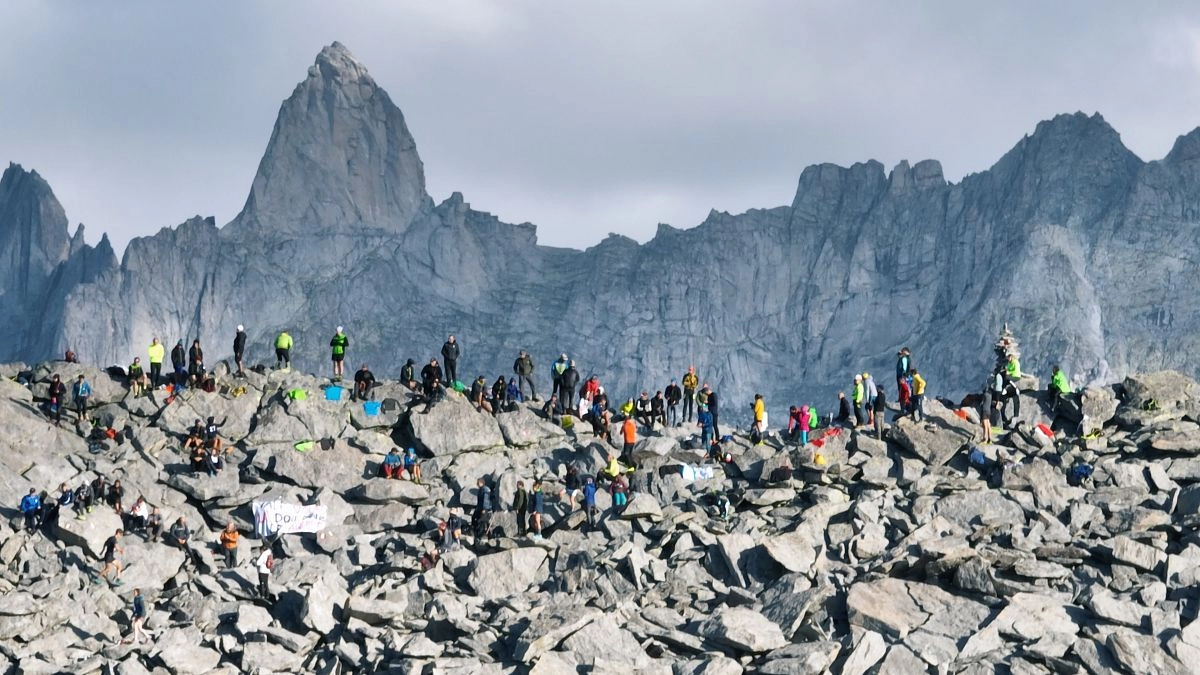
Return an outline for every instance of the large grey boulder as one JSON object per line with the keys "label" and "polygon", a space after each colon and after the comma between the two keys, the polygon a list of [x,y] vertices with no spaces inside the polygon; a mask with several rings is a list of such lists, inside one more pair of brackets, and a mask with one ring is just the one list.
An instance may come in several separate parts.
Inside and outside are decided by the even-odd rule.
{"label": "large grey boulder", "polygon": [[975,439],[976,429],[968,422],[960,418],[936,401],[927,401],[925,405],[926,417],[920,422],[915,422],[910,418],[904,417],[892,424],[890,432],[893,440],[906,450],[925,461],[929,466],[941,466],[950,461],[958,452],[972,443]]}
{"label": "large grey boulder", "polygon": [[522,593],[545,580],[549,574],[546,563],[547,554],[545,550],[539,547],[524,547],[481,556],[476,559],[467,581],[472,590],[481,598],[492,600]]}
{"label": "large grey boulder", "polygon": [[503,447],[505,442],[495,417],[478,411],[462,396],[450,393],[445,400],[435,405],[428,414],[422,414],[419,409],[414,409],[401,424],[406,435],[414,440],[418,447],[436,456],[451,455],[466,451]]}
{"label": "large grey boulder", "polygon": [[698,626],[698,633],[712,642],[740,653],[758,654],[780,648],[787,644],[787,640],[778,626],[758,612],[745,607],[722,607]]}

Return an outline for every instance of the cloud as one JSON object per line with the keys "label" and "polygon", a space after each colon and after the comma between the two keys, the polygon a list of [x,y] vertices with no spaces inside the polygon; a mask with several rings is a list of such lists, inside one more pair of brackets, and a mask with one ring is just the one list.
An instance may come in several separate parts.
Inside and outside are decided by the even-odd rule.
{"label": "cloud", "polygon": [[1118,2],[855,4],[693,1],[574,3],[452,1],[436,3],[355,2],[333,4],[307,1],[288,3],[219,3],[208,5],[15,3],[0,30],[0,159],[19,162],[46,175],[73,220],[89,224],[89,239],[109,230],[116,245],[199,213],[227,222],[240,210],[278,109],[323,45],[338,39],[350,48],[404,111],[426,165],[429,190],[436,200],[460,190],[473,205],[510,221],[537,223],[542,242],[586,246],[613,231],[646,240],[659,222],[692,227],[712,208],[734,212],[790,203],[798,175],[810,163],[939,158],[951,180],[986,168],[1040,121],[1060,112],[1101,111],[1141,157],[1157,158],[1199,121],[1200,7],[1158,4],[1147,7]]}

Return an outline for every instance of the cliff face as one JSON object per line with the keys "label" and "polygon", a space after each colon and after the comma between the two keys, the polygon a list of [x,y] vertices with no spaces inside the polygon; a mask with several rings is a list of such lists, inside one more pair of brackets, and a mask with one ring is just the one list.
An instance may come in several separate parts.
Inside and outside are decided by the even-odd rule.
{"label": "cliff face", "polygon": [[1117,378],[1133,370],[1191,369],[1185,358],[1200,341],[1200,321],[1192,297],[1200,285],[1195,249],[1200,218],[1200,131],[1181,137],[1166,159],[1145,164],[1123,146],[1118,135],[1100,116],[1063,115],[1042,123],[990,169],[949,185],[935,161],[899,164],[890,172],[873,160],[846,168],[823,164],[803,170],[792,205],[734,215],[714,212],[699,226],[685,231],[665,226],[644,246],[616,235],[583,252],[540,247],[532,225],[509,225],[471,207],[457,194],[435,206],[425,192],[422,164],[400,111],[345,49],[336,43],[322,51],[307,77],[284,104],[243,213],[223,229],[201,217],[132,242],[119,266],[106,240],[95,248],[68,241],[63,211],[37,175],[10,168],[0,185],[0,308],[10,325],[39,318],[40,329],[0,343],[0,359],[44,359],[71,345],[87,361],[126,363],[157,335],[169,342],[200,337],[211,358],[229,355],[235,325],[245,323],[252,340],[251,361],[269,361],[271,339],[283,327],[296,336],[298,366],[323,369],[333,328],[344,324],[351,338],[350,360],[392,374],[407,359],[428,360],[451,331],[463,342],[462,378],[506,372],[521,347],[534,353],[542,379],[555,355],[568,351],[584,373],[598,372],[617,396],[664,385],[692,363],[725,394],[726,410],[741,412],[756,390],[765,393],[778,416],[788,403],[809,400],[828,410],[831,393],[847,385],[853,371],[873,370],[889,383],[897,346],[911,346],[934,394],[959,394],[980,384],[991,362],[990,345],[1001,324],[1008,322],[1022,340],[1025,370],[1046,376],[1051,364],[1061,363],[1076,383]]}

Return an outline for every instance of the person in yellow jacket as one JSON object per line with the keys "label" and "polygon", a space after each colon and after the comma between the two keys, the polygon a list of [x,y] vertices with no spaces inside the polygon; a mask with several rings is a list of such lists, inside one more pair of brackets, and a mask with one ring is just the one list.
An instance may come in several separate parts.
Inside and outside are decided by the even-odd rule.
{"label": "person in yellow jacket", "polygon": [[283,330],[275,340],[275,349],[277,360],[276,369],[290,369],[290,351],[293,346],[293,340],[286,330]]}
{"label": "person in yellow jacket", "polygon": [[1014,382],[1022,377],[1019,359],[1014,355],[1010,355],[1006,365],[1006,373],[1009,381]]}
{"label": "person in yellow jacket", "polygon": [[683,395],[683,403],[684,407],[683,411],[684,423],[691,423],[695,409],[696,397],[699,380],[694,365],[689,367],[688,372],[682,377]]}
{"label": "person in yellow jacket", "polygon": [[157,336],[153,338],[147,350],[150,367],[150,379],[152,387],[157,389],[160,382],[162,365],[165,353],[165,347]]}
{"label": "person in yellow jacket", "polygon": [[765,403],[762,394],[755,394],[755,399],[753,405],[754,423],[758,436],[757,445],[762,445],[766,431],[765,424]]}
{"label": "person in yellow jacket", "polygon": [[916,369],[913,368],[909,371],[912,382],[912,414],[914,421],[920,422],[923,412],[923,404],[926,382]]}

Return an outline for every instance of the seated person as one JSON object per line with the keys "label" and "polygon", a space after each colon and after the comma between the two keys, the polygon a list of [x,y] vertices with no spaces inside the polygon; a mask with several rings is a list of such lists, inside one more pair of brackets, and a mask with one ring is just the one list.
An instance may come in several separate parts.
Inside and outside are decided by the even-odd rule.
{"label": "seated person", "polygon": [[413,391],[419,390],[419,384],[415,376],[415,362],[412,358],[406,360],[406,364],[402,367],[399,380],[402,385]]}
{"label": "seated person", "polygon": [[510,377],[507,384],[505,396],[507,401],[514,402],[523,402],[524,400],[523,395],[518,385],[515,377]]}
{"label": "seated person", "polygon": [[372,400],[371,390],[376,384],[376,378],[368,368],[367,364],[364,363],[354,376],[354,389],[352,393],[351,400]]}
{"label": "seated person", "polygon": [[479,412],[493,413],[493,407],[486,398],[486,394],[488,387],[486,380],[481,374],[472,384],[470,392],[470,400],[476,407]]}
{"label": "seated person", "polygon": [[145,529],[150,515],[150,508],[143,496],[139,496],[127,514],[125,520],[125,529],[128,531],[139,531]]}
{"label": "seated person", "polygon": [[161,536],[163,528],[162,515],[159,507],[154,507],[146,520],[146,533],[148,542],[156,540]]}
{"label": "seated person", "polygon": [[398,448],[393,447],[384,458],[379,467],[378,476],[391,479],[400,479],[403,468],[403,461]]}
{"label": "seated person", "polygon": [[131,394],[135,397],[141,396],[147,389],[147,377],[140,363],[140,357],[135,357],[127,372],[128,382]]}
{"label": "seated person", "polygon": [[198,443],[192,446],[190,457],[190,464],[192,472],[197,473],[208,470],[208,450],[204,448],[202,443]]}
{"label": "seated person", "polygon": [[186,549],[190,538],[190,530],[186,523],[185,518],[181,516],[177,520],[171,527],[169,531],[169,542],[174,545],[182,549]]}
{"label": "seated person", "polygon": [[223,419],[221,423],[215,423],[215,418],[211,416],[207,418],[207,422],[204,428],[204,439],[209,448],[215,449],[219,452],[222,446],[222,442],[218,432],[219,428],[227,422],[227,418]]}
{"label": "seated person", "polygon": [[209,453],[207,457],[206,468],[208,475],[215,476],[223,470],[224,466],[224,461],[218,449],[216,448],[210,448]]}
{"label": "seated person", "polygon": [[408,473],[411,480],[418,484],[421,484],[421,471],[416,453],[414,448],[411,447],[406,450],[403,461],[404,470]]}
{"label": "seated person", "polygon": [[649,428],[653,427],[653,420],[652,405],[647,392],[643,391],[634,406],[634,416],[636,421],[643,426]]}
{"label": "seated person", "polygon": [[666,426],[666,419],[665,415],[666,405],[665,399],[661,390],[656,392],[655,396],[651,400],[651,423],[657,422],[664,427]]}

